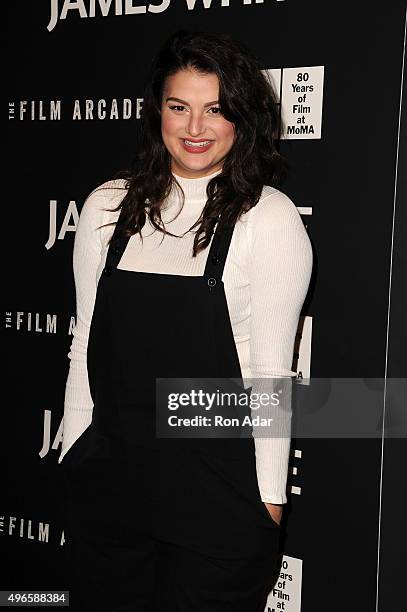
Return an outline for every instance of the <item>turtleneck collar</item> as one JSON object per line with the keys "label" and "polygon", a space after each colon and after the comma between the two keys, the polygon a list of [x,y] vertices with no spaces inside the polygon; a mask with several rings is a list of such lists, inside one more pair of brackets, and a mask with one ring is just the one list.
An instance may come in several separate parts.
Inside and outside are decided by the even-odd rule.
{"label": "turtleneck collar", "polygon": [[[207,185],[212,178],[221,173],[221,170],[217,170],[209,175],[198,178],[188,178],[180,176],[173,172],[173,175],[181,186],[185,194],[185,202],[193,202],[205,204],[207,199],[206,190]],[[173,189],[171,192],[171,196],[179,194],[179,190],[176,185],[173,185]]]}

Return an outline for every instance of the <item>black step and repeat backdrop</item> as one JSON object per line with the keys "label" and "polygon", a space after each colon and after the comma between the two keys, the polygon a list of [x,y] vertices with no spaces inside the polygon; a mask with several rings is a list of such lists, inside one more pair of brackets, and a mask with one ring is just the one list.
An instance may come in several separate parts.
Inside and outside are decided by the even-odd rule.
{"label": "black step and repeat backdrop", "polygon": [[[7,373],[3,390],[2,431],[4,435],[0,511],[0,533],[5,562],[1,576],[1,589],[70,589],[64,576],[64,527],[60,519],[63,502],[58,462],[61,444],[64,390],[68,369],[68,354],[75,317],[75,293],[72,269],[72,250],[79,213],[89,192],[131,162],[139,134],[147,64],[160,43],[177,28],[226,32],[244,41],[256,52],[275,84],[285,125],[279,149],[289,160],[292,169],[282,188],[298,206],[314,247],[315,267],[299,325],[294,361],[299,384],[312,391],[314,379],[320,381],[313,401],[316,407],[339,381],[347,380],[379,396],[382,408],[374,436],[293,437],[288,487],[289,500],[282,532],[280,567],[267,604],[267,612],[399,611],[404,592],[406,490],[404,468],[407,454],[404,436],[387,436],[387,426],[397,425],[406,373],[405,364],[406,192],[405,96],[403,82],[406,10],[404,2],[334,2],[307,0],[106,0],[45,0],[8,3],[2,117],[8,128],[2,189],[3,269],[6,273],[5,328]],[[363,400],[349,416],[356,419]]]}

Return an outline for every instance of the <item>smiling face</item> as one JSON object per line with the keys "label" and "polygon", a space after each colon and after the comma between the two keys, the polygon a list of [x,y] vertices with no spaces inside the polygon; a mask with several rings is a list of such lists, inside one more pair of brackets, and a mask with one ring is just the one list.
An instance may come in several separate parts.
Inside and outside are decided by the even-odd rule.
{"label": "smiling face", "polygon": [[[161,130],[163,141],[171,156],[171,170],[180,176],[188,178],[197,178],[209,175],[221,169],[225,158],[232,147],[235,136],[234,124],[226,120],[220,112],[220,106],[218,102],[219,88],[218,78],[216,74],[202,74],[193,69],[180,71],[166,79],[161,107]],[[196,144],[187,144],[186,140]]]}

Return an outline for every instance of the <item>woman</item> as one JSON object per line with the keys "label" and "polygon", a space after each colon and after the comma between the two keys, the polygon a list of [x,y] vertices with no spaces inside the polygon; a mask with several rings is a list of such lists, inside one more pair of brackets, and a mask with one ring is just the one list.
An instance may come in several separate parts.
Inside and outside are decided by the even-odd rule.
{"label": "woman", "polygon": [[74,268],[77,298],[77,322],[69,355],[71,362],[66,388],[63,445],[59,463],[65,466],[67,497],[65,525],[71,584],[71,604],[76,610],[210,612],[263,611],[272,582],[286,484],[290,441],[287,436],[231,439],[169,439],[155,436],[155,379],[210,378],[234,380],[290,377],[296,328],[309,283],[312,265],[312,247],[294,203],[275,187],[283,170],[282,159],[274,147],[280,119],[273,89],[248,48],[224,35],[178,31],[162,46],[153,63],[143,105],[143,138],[134,167],[90,193],[81,212],[74,247]]}

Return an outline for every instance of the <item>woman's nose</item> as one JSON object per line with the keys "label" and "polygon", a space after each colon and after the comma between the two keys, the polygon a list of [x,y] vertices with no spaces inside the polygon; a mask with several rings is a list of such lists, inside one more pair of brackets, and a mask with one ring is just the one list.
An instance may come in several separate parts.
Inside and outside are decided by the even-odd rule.
{"label": "woman's nose", "polygon": [[188,122],[188,130],[191,136],[197,136],[203,132],[204,130],[204,119],[201,115],[195,114],[196,115],[192,114],[191,115]]}

